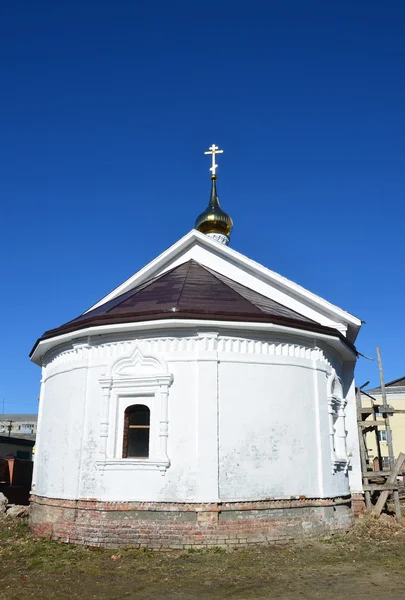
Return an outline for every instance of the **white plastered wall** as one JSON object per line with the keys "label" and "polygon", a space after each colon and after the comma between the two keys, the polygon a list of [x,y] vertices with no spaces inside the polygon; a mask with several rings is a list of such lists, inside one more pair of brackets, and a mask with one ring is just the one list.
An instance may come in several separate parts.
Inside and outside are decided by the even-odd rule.
{"label": "white plastered wall", "polygon": [[[333,361],[339,366],[339,360],[318,347],[315,338],[311,343],[292,336],[242,335],[229,332],[193,330],[186,334],[165,331],[153,338],[130,335],[120,339],[106,336],[63,348],[53,354],[44,370],[40,412],[40,438],[38,443],[33,491],[40,495],[59,498],[96,498],[103,500],[193,501],[200,502],[232,500],[299,497],[330,497],[349,494],[348,475],[342,471],[333,473],[330,452],[330,434],[326,401],[327,375]],[[173,376],[168,391],[168,426],[167,451],[170,461],[170,468],[138,468],[121,460],[119,420],[108,422],[107,456],[103,456],[103,389],[100,383],[122,358],[134,356],[137,351],[141,357],[140,364],[134,366],[134,377],[146,377],[142,360],[155,359]],[[350,389],[350,370],[340,372]],[[113,378],[108,402],[113,402],[114,383]],[[353,415],[350,409],[347,423],[352,428]],[[356,439],[348,436],[348,447]]]}
{"label": "white plastered wall", "polygon": [[78,361],[74,369],[60,369],[56,372],[51,374],[42,384],[38,425],[38,442],[36,446],[32,489],[34,493],[57,498],[76,498],[79,494],[79,486],[82,456],[82,444],[84,440],[84,412],[86,407],[88,367],[85,361]]}

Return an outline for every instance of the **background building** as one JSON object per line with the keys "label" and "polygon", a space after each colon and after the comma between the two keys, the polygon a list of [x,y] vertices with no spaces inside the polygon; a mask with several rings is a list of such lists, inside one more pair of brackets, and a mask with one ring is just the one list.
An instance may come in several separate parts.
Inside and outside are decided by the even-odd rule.
{"label": "background building", "polygon": [[[405,452],[405,377],[402,377],[385,384],[387,401],[388,405],[392,406],[397,411],[404,411],[402,412],[395,412],[390,418],[390,424],[392,432],[394,454],[396,458],[401,451]],[[362,393],[362,407],[369,407],[375,404],[382,405],[382,399],[381,386],[366,391],[368,395]],[[378,436],[384,468],[389,467],[387,437],[387,433],[384,427],[379,427]],[[369,462],[372,463],[374,458],[378,456],[376,436],[374,432],[368,432],[366,439]],[[377,418],[382,418],[382,414],[377,412]],[[372,396],[373,400],[368,396]]]}
{"label": "background building", "polygon": [[0,414],[0,435],[6,435],[11,434],[11,436],[30,435],[36,436],[38,415],[36,414]]}

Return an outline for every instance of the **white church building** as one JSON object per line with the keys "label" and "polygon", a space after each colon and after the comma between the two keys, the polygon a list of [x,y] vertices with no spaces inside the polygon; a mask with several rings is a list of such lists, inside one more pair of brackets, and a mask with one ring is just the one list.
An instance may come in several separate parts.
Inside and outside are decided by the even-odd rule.
{"label": "white church building", "polygon": [[357,356],[354,343],[362,322],[352,315],[236,251],[228,245],[233,220],[219,206],[216,188],[216,146],[212,146],[211,193],[208,208],[199,216],[193,230],[76,319],[46,333],[35,343],[30,359],[42,368],[38,429],[31,502],[30,530],[54,539],[99,546],[145,546],[153,548],[228,546],[284,540],[349,527],[355,503],[361,500],[362,489],[357,432],[354,371]]}

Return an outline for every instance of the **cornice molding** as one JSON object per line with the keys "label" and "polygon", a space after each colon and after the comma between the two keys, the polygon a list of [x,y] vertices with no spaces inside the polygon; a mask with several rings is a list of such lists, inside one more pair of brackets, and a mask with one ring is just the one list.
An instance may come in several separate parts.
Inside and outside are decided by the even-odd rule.
{"label": "cornice molding", "polygon": [[[180,343],[185,339],[195,339],[195,332],[216,330],[222,338],[228,336],[245,339],[264,339],[283,340],[287,343],[296,343],[311,347],[315,345],[328,345],[340,357],[345,360],[355,362],[357,354],[343,340],[333,335],[268,323],[250,323],[209,320],[173,320],[169,319],[136,323],[110,325],[88,328],[82,331],[66,334],[40,342],[31,358],[35,362],[43,366],[49,363],[51,358],[59,354],[62,348],[71,350],[72,346],[86,338],[91,349],[112,339],[118,343],[130,343],[135,339],[159,339],[172,338]],[[76,352],[85,352],[87,344],[80,343]],[[78,333],[82,337],[75,337]]]}
{"label": "cornice molding", "polygon": [[174,361],[177,355],[178,359],[202,360],[204,352],[217,352],[220,359],[226,360],[227,356],[237,356],[249,358],[258,357],[281,357],[321,362],[331,369],[331,363],[325,351],[319,345],[305,344],[304,340],[294,343],[283,340],[277,335],[272,340],[256,339],[226,335],[221,335],[216,332],[200,332],[194,336],[182,337],[173,336],[119,341],[115,340],[89,343],[77,345],[73,348],[66,345],[58,352],[54,351],[45,357],[46,361],[45,366],[47,375],[55,369],[79,362],[84,363],[103,361],[108,363],[108,380],[114,379],[119,371],[121,381],[126,367],[136,368],[137,363],[140,367],[140,354],[147,356],[154,355],[154,359],[144,359],[150,363],[145,362],[142,366],[142,376],[146,378],[148,369],[152,372],[160,371],[161,377],[168,371],[162,360],[171,357]]}

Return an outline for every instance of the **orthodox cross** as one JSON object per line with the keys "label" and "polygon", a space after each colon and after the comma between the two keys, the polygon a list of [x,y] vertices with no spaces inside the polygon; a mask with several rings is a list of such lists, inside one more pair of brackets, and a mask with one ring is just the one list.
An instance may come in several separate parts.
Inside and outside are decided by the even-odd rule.
{"label": "orthodox cross", "polygon": [[215,162],[215,155],[218,154],[223,153],[223,150],[219,150],[218,145],[217,147],[214,143],[209,149],[210,150],[204,153],[206,155],[212,154],[212,166],[210,170],[215,177],[216,174],[216,169],[218,166]]}

